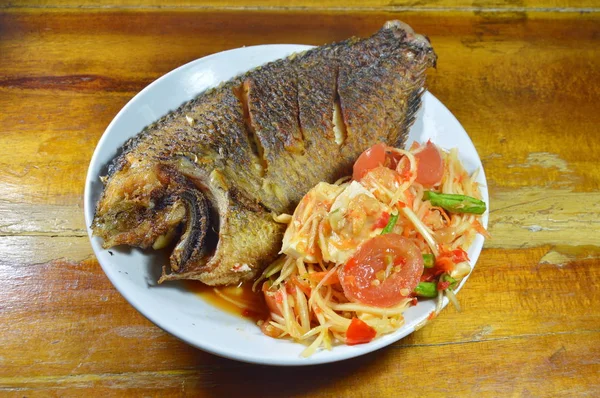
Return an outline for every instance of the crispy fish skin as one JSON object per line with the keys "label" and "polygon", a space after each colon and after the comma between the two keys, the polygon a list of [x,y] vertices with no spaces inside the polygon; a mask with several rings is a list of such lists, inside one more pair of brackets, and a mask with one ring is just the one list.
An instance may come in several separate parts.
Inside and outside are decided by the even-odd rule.
{"label": "crispy fish skin", "polygon": [[414,33],[408,25],[398,21],[389,21],[379,32],[366,39],[353,38],[342,42],[320,47],[267,64],[205,92],[146,128],[124,146],[122,153],[113,161],[105,178],[105,188],[97,207],[92,226],[95,235],[103,239],[105,247],[123,244],[141,247],[163,248],[173,237],[180,236],[160,281],[178,279],[198,279],[209,285],[235,284],[252,278],[277,256],[285,226],[274,221],[271,213],[291,212],[306,191],[320,181],[332,182],[351,172],[353,162],[362,151],[379,141],[396,146],[403,145],[420,103],[427,68],[435,66],[436,57],[427,39]]}

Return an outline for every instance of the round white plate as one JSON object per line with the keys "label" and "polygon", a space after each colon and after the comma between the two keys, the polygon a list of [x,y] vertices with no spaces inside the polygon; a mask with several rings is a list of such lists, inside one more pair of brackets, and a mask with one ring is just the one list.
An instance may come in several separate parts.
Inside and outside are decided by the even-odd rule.
{"label": "round white plate", "polygon": [[[339,361],[368,353],[386,346],[413,332],[415,326],[429,315],[434,308],[433,301],[423,301],[405,312],[406,325],[392,334],[381,337],[367,344],[352,346],[336,346],[330,351],[320,351],[309,358],[299,357],[304,345],[287,340],[279,340],[265,336],[253,322],[230,314],[211,306],[196,294],[186,290],[181,283],[168,282],[157,286],[162,258],[149,252],[136,249],[102,249],[100,238],[92,237],[91,224],[96,204],[103,188],[98,176],[105,173],[105,167],[115,156],[119,147],[149,124],[205,90],[259,65],[312,47],[301,45],[262,45],[231,50],[208,56],[186,64],[163,76],[138,93],[117,115],[110,124],[97,145],[88,170],[85,189],[85,217],[92,246],[98,260],[107,276],[123,296],[140,312],[159,327],[194,346],[217,355],[246,362],[275,365],[309,365]],[[454,116],[430,92],[423,95],[423,105],[410,132],[408,146],[414,140],[421,142],[430,139],[443,148],[458,147],[464,165],[470,173],[480,167],[479,180],[484,200],[489,203],[485,177],[480,159],[468,135]],[[478,236],[468,252],[474,266],[483,245],[483,238]],[[487,212],[482,219],[487,227]]]}

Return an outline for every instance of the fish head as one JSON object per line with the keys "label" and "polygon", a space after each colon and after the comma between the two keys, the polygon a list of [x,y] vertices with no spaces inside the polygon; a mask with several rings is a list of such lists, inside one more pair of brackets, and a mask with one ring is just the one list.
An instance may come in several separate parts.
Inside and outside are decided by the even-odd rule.
{"label": "fish head", "polygon": [[183,203],[175,198],[174,193],[176,189],[168,172],[157,162],[127,158],[121,167],[106,179],[104,192],[98,204],[92,226],[94,235],[101,237],[105,248],[125,244],[145,248],[158,245],[163,246],[167,237],[174,234],[176,228],[186,218],[186,209]]}
{"label": "fish head", "polygon": [[208,189],[182,173],[181,163],[190,164],[181,157],[173,159],[138,159],[129,153],[106,179],[104,192],[98,203],[92,226],[93,234],[103,239],[103,248],[122,245],[158,249],[170,247],[170,269],[177,273],[185,273],[190,266],[208,262],[218,241],[219,217],[211,201],[215,199]]}

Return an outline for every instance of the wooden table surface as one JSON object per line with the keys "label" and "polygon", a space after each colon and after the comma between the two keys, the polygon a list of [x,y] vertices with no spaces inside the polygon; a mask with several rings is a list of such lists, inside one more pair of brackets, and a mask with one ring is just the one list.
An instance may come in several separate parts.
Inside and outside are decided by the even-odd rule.
{"label": "wooden table surface", "polygon": [[[0,5],[0,322],[0,395],[29,396],[135,395],[244,396],[514,396],[600,396],[600,9],[596,0],[429,0],[417,1],[303,0],[290,6],[284,1],[259,0],[194,3],[183,0],[96,0],[82,5],[76,0],[14,0]],[[389,19],[401,19],[429,36],[439,56],[438,68],[429,75],[428,88],[457,116],[475,143],[487,172],[491,200],[490,231],[494,238],[488,240],[473,275],[458,297],[464,309],[460,314],[450,306],[428,326],[383,350],[345,362],[306,368],[279,368],[251,365],[223,359],[190,347],[152,324],[125,301],[107,279],[93,255],[85,229],[82,202],[85,175],[91,155],[106,126],[126,102],[153,80],[182,64],[221,50],[263,43],[321,44],[355,35],[369,35]]]}

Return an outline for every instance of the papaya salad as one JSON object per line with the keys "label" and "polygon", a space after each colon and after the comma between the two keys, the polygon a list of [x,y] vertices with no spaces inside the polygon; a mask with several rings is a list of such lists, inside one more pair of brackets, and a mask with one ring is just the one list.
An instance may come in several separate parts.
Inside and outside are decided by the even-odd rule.
{"label": "papaya salad", "polygon": [[435,315],[442,309],[443,296],[459,308],[454,292],[460,281],[470,273],[471,267],[466,250],[478,233],[488,236],[479,219],[487,209],[475,180],[477,172],[470,176],[459,161],[457,150],[443,151],[430,141],[424,144],[413,144],[409,151],[378,144],[363,152],[354,164],[352,176],[340,180],[333,184],[320,182],[304,196],[292,215],[278,215],[275,220],[288,223],[282,245],[281,256],[266,269],[253,285],[255,291],[262,290],[270,313],[268,319],[258,322],[265,335],[277,338],[289,337],[308,346],[301,355],[309,356],[321,348],[330,349],[334,343],[360,344],[396,330],[404,324],[403,312],[423,298],[437,300]]}

